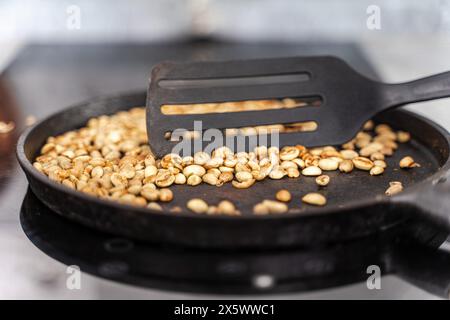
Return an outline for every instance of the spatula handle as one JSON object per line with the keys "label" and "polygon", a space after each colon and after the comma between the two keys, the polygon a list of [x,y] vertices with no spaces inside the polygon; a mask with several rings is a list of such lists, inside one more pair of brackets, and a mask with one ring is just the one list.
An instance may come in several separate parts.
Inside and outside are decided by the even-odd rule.
{"label": "spatula handle", "polygon": [[398,84],[390,84],[385,86],[383,92],[385,100],[385,107],[389,108],[411,103],[436,99],[447,97],[450,97],[450,71],[412,81]]}

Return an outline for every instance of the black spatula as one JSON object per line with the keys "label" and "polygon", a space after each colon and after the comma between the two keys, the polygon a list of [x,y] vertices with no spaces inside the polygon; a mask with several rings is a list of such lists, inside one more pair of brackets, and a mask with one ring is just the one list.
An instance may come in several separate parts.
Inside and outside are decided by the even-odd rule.
{"label": "black spatula", "polygon": [[[331,145],[341,144],[351,139],[368,119],[372,118],[377,112],[409,103],[450,96],[450,72],[440,74],[406,83],[388,84],[373,81],[359,74],[340,59],[333,57],[297,57],[289,58],[249,60],[218,62],[203,62],[181,63],[163,62],[153,68],[147,99],[147,127],[150,145],[156,155],[161,156],[171,152],[176,143],[167,139],[167,133],[179,128],[190,131],[194,129],[194,121],[202,121],[202,130],[213,128],[221,129],[309,121],[315,121],[318,126],[317,130],[310,132],[281,133],[279,137],[279,146],[301,144],[308,146]],[[298,98],[318,97],[321,101],[320,106],[308,106],[293,108],[258,111],[245,111],[237,113],[222,113],[171,115],[166,115],[161,112],[161,105],[198,104],[203,103],[271,99],[282,99],[287,97]]]}

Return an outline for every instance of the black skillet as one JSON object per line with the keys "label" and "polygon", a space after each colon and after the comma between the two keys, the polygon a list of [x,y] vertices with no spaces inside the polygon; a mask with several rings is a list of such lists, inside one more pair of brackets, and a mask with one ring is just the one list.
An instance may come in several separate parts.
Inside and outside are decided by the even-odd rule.
{"label": "black skillet", "polygon": [[[18,141],[17,155],[32,190],[40,200],[57,213],[75,221],[108,233],[146,241],[206,248],[225,248],[301,246],[307,247],[354,239],[393,227],[402,222],[406,223],[413,218],[424,218],[446,231],[450,231],[449,199],[450,181],[448,181],[450,140],[447,132],[433,122],[409,112],[397,110],[379,115],[377,121],[387,123],[395,128],[411,132],[413,137],[410,143],[400,145],[399,150],[388,161],[389,166],[383,175],[369,178],[367,172],[355,171],[348,175],[332,172],[330,185],[320,191],[328,198],[328,205],[320,209],[302,204],[299,197],[307,192],[319,190],[313,178],[303,177],[298,179],[266,180],[256,184],[251,189],[239,190],[228,184],[218,188],[202,185],[196,187],[184,186],[173,186],[175,198],[171,203],[163,205],[163,212],[120,204],[112,201],[100,199],[72,190],[50,180],[33,168],[32,163],[47,138],[83,126],[89,118],[145,105],[146,97],[145,92],[90,101],[58,113],[36,124],[24,132]],[[198,215],[186,210],[185,203],[193,197],[201,197],[211,204],[216,204],[222,199],[230,199],[237,205],[244,216],[238,217]],[[293,200],[290,204],[291,212],[283,215],[263,216],[253,216],[252,206],[261,200],[273,198],[276,191],[285,187],[293,193]],[[423,166],[409,171],[400,170],[397,165],[399,158],[409,154]],[[401,194],[391,198],[383,195],[390,181],[403,181],[406,190]],[[173,206],[181,206],[184,212],[176,214],[168,212]]]}

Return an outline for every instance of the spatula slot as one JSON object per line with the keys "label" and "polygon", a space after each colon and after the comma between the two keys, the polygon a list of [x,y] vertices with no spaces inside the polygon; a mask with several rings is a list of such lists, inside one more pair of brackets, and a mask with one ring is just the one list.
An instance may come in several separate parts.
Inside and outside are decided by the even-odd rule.
{"label": "spatula slot", "polygon": [[310,121],[316,121],[320,123],[321,119],[319,114],[321,108],[314,106],[306,106],[299,108],[280,109],[256,111],[242,111],[237,114],[233,113],[215,113],[200,115],[183,114],[183,115],[172,116],[161,115],[158,122],[160,132],[164,132],[174,130],[180,128],[190,131],[195,130],[194,126],[195,122],[201,122],[203,130],[208,129],[222,129],[229,128],[252,127],[264,125],[282,124],[291,123],[294,118],[299,122]]}
{"label": "spatula slot", "polygon": [[213,132],[206,130],[203,132],[196,131],[192,132],[182,131],[174,132],[174,137],[170,142],[171,148],[167,150],[167,153],[174,153],[183,156],[191,156],[197,152],[204,151],[210,153],[215,149],[225,146],[232,150],[234,153],[253,150],[255,147],[264,145],[267,146],[274,146],[279,147],[280,133],[260,133],[253,135],[237,135],[225,136],[219,131],[213,131]]}
{"label": "spatula slot", "polygon": [[279,99],[263,100],[252,100],[238,101],[202,103],[192,104],[180,104],[170,105],[166,104],[161,106],[161,113],[165,115],[201,114],[220,113],[227,113],[249,111],[257,111],[279,109],[285,109],[309,106],[320,106],[322,103],[322,98],[318,96],[312,97],[296,97]]}
{"label": "spatula slot", "polygon": [[269,75],[247,76],[237,77],[215,78],[193,79],[162,79],[158,81],[158,86],[162,88],[169,89],[203,88],[211,88],[237,86],[283,84],[309,81],[311,77],[309,73],[305,72],[300,73]]}
{"label": "spatula slot", "polygon": [[[262,125],[258,126],[250,127],[228,128],[223,129],[224,136],[236,136],[238,135],[249,136],[261,134],[270,134],[276,132],[283,133],[309,132],[318,130],[318,124],[314,121],[307,121],[303,122],[297,122],[281,124]],[[195,131],[185,131],[183,135],[183,139],[192,140],[197,139],[201,136],[201,132]],[[166,140],[171,141],[179,141],[178,137],[172,137],[172,131],[167,131],[164,136]]]}

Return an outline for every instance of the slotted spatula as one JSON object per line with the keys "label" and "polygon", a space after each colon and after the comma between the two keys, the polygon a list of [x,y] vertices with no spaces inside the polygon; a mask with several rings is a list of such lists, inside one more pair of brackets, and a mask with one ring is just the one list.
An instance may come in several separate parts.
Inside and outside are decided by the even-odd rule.
{"label": "slotted spatula", "polygon": [[[440,74],[409,82],[396,84],[386,84],[371,80],[356,72],[343,61],[337,58],[326,56],[322,57],[302,57],[215,62],[199,62],[183,63],[163,62],[153,67],[147,99],[147,128],[150,146],[155,154],[159,156],[170,153],[177,142],[166,139],[166,133],[181,128],[190,131],[194,129],[194,121],[202,121],[202,130],[213,128],[222,129],[310,121],[315,121],[318,126],[317,130],[309,132],[281,133],[279,137],[279,146],[301,144],[309,147],[323,145],[338,145],[346,142],[354,136],[366,121],[381,111],[409,103],[446,97],[450,96],[450,72]],[[295,108],[221,113],[174,115],[166,115],[161,112],[161,105],[197,104],[202,103],[270,99],[282,99],[287,97],[294,98],[318,97],[321,101],[320,106],[307,106]]]}

